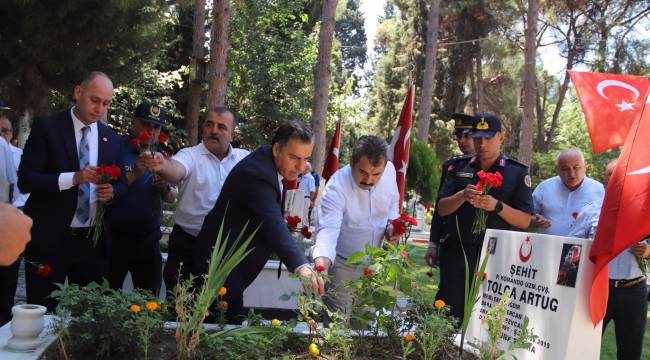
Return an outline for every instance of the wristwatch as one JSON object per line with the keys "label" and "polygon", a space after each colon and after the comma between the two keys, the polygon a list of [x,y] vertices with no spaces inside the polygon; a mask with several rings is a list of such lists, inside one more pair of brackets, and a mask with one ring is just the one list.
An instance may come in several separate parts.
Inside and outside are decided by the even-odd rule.
{"label": "wristwatch", "polygon": [[503,202],[499,200],[498,200],[495,207],[494,212],[498,214],[499,213],[503,210]]}

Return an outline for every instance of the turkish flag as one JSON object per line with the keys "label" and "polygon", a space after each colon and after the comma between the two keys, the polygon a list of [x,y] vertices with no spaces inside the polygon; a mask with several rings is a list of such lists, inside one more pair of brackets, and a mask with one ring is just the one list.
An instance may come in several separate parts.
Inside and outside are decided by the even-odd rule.
{"label": "turkish flag", "polygon": [[573,82],[585,116],[591,140],[594,153],[599,153],[622,145],[633,122],[640,117],[644,105],[643,101],[647,95],[650,84],[646,76],[639,76],[604,73],[568,71]]}
{"label": "turkish flag", "polygon": [[328,156],[325,162],[322,174],[322,178],[327,181],[338,169],[339,165],[339,159],[340,137],[340,131],[341,121],[339,120],[336,127],[335,133],[331,141],[329,149]]}
{"label": "turkish flag", "polygon": [[615,169],[608,184],[599,219],[597,230],[589,256],[595,265],[590,298],[590,308],[592,321],[595,325],[602,320],[606,312],[608,293],[608,269],[607,265],[613,258],[650,234],[650,222],[647,217],[650,212],[650,156],[650,135],[650,107],[646,105],[640,118],[633,123],[626,138],[625,143]]}
{"label": "turkish flag", "polygon": [[410,136],[412,125],[412,117],[413,101],[415,86],[410,84],[402,109],[396,131],[392,139],[388,156],[393,163],[397,171],[396,175],[397,185],[400,196],[399,207],[402,212],[405,187],[405,180],[409,160],[410,140]]}

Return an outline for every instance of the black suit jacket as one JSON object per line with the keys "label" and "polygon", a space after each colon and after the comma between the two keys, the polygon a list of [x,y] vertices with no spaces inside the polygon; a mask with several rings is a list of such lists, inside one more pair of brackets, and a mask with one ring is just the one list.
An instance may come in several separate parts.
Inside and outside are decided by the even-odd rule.
{"label": "black suit jacket", "polygon": [[204,248],[206,259],[210,256],[210,247],[215,243],[220,225],[224,220],[224,234],[230,232],[229,239],[231,244],[248,221],[247,231],[242,238],[242,241],[259,226],[258,230],[250,245],[254,249],[235,271],[245,289],[259,273],[270,256],[271,252],[275,252],[291,271],[308,262],[302,251],[292,238],[281,212],[281,194],[278,179],[278,174],[273,161],[271,146],[265,145],[250,154],[236,165],[227,177],[215,206],[206,217],[198,237],[201,244],[210,244],[209,248]]}
{"label": "black suit jacket", "polygon": [[[31,131],[25,146],[19,167],[18,186],[22,193],[31,193],[23,211],[33,219],[32,240],[28,244],[28,248],[52,251],[61,246],[64,235],[70,233],[69,228],[77,206],[78,187],[74,186],[68,190],[60,191],[58,183],[59,174],[67,172],[75,172],[79,170],[79,162],[72,117],[69,109],[49,116],[34,119]],[[115,164],[123,168],[122,142],[119,136],[104,124],[98,122],[98,164]],[[113,185],[115,198],[121,196],[127,189],[126,177],[124,173]]]}

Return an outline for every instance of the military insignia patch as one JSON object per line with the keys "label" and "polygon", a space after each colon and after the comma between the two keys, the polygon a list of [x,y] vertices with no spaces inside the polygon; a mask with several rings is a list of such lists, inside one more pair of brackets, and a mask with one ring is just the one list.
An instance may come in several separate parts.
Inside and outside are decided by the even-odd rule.
{"label": "military insignia patch", "polygon": [[153,105],[150,109],[150,115],[155,118],[159,118],[160,114],[160,107]]}
{"label": "military insignia patch", "polygon": [[528,175],[526,175],[524,179],[524,182],[527,187],[531,188],[532,184],[532,181],[530,176]]}
{"label": "military insignia patch", "polygon": [[454,165],[455,164],[450,164],[447,169],[448,172],[453,172],[455,168]]}
{"label": "military insignia patch", "polygon": [[478,130],[488,130],[489,128],[489,124],[485,121],[486,120],[482,117],[480,121],[477,123],[476,128]]}

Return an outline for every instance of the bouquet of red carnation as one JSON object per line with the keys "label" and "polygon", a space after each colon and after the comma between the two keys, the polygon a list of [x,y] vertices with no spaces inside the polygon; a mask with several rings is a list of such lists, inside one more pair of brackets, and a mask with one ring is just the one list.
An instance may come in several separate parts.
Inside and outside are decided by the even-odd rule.
{"label": "bouquet of red carnation", "polygon": [[[93,234],[89,234],[93,242],[93,246],[96,246],[99,239],[103,231],[103,226],[105,210],[105,203],[102,201],[98,201],[94,225],[90,230]],[[100,178],[98,184],[105,184],[110,183],[119,179],[121,175],[121,169],[115,165],[99,165],[96,171]]]}
{"label": "bouquet of red carnation", "polygon": [[417,223],[416,219],[412,217],[405,213],[402,213],[399,218],[394,219],[389,221],[393,228],[393,234],[404,236],[405,242],[410,234],[411,227],[418,224]]}
{"label": "bouquet of red carnation", "polygon": [[[500,188],[503,181],[503,177],[499,171],[492,173],[481,170],[477,173],[479,180],[476,186],[483,195],[487,195],[492,188]],[[486,222],[488,214],[485,210],[479,209],[474,221],[472,228],[472,233],[476,235],[480,234],[484,232],[486,228]]]}

